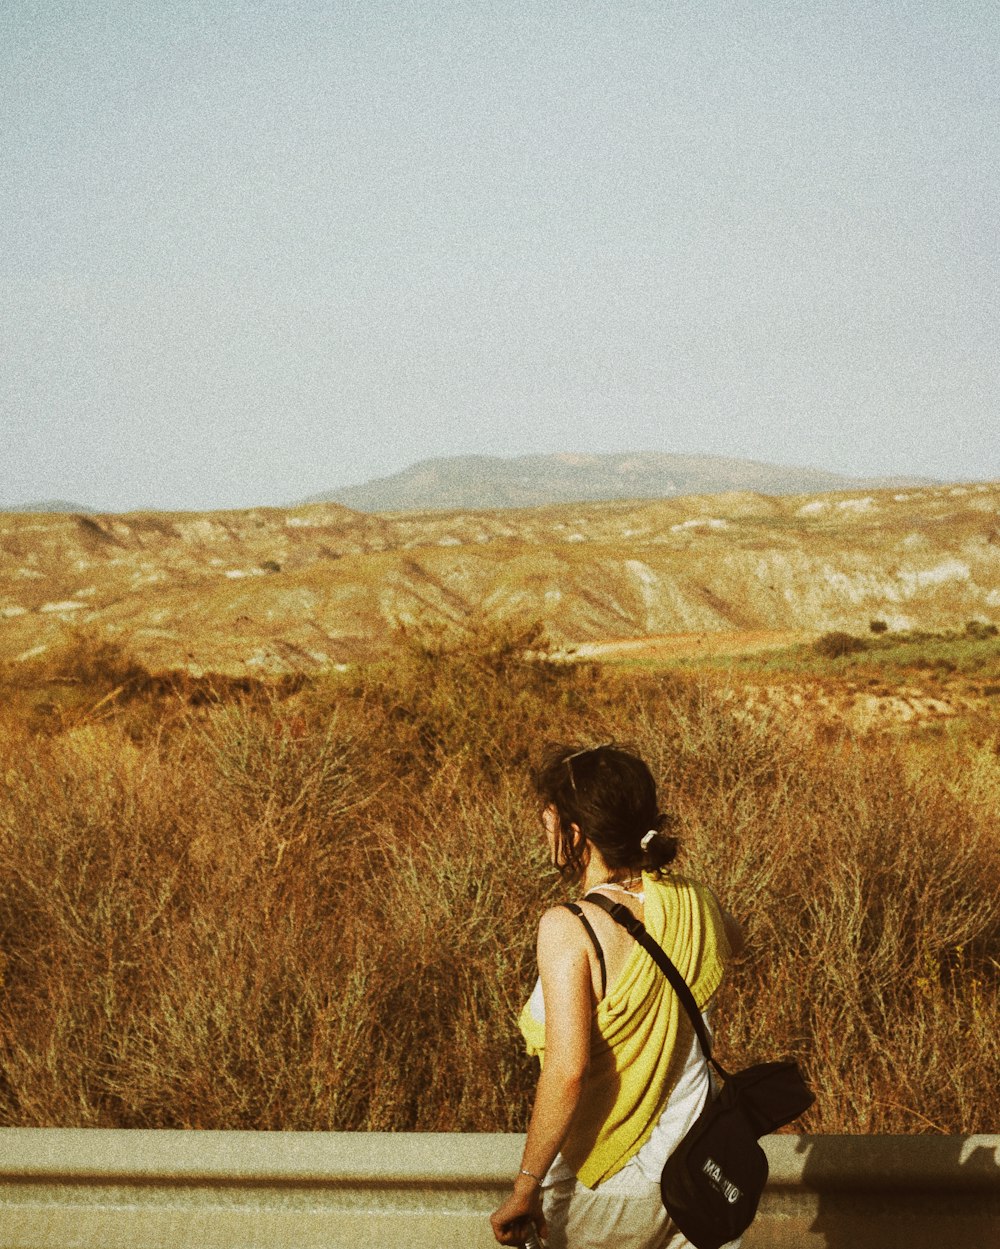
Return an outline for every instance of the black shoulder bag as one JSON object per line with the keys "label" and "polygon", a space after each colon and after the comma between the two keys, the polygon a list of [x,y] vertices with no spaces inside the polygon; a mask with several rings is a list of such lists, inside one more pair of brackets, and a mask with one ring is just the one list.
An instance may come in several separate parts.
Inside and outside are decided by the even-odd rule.
{"label": "black shoulder bag", "polygon": [[816,1101],[797,1064],[790,1060],[755,1065],[730,1074],[712,1057],[711,1046],[701,1013],[688,985],[663,950],[625,906],[593,892],[586,899],[602,907],[646,949],[671,984],[692,1021],[703,1053],[722,1081],[722,1088],[708,1099],[700,1115],[666,1162],[661,1177],[662,1202],[677,1227],[697,1249],[717,1249],[740,1236],[753,1220],[768,1176],[767,1160],[757,1138],[793,1121]]}

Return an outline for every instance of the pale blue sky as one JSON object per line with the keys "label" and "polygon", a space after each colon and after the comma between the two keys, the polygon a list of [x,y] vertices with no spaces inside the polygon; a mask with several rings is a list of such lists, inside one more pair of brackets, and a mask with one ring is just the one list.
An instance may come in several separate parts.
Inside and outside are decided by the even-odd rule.
{"label": "pale blue sky", "polygon": [[992,0],[500,2],[228,3],[218,0],[5,0],[0,10],[0,504],[60,496],[103,509],[224,507],[285,502],[443,454],[647,449],[728,454],[859,474],[912,473],[947,478],[1000,477],[997,411],[1000,182],[1000,7]]}

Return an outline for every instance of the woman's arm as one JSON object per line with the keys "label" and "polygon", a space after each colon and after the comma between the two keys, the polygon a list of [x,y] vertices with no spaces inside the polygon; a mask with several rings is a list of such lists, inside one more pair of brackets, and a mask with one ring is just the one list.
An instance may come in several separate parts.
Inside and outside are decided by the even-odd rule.
{"label": "woman's arm", "polygon": [[513,1193],[490,1217],[494,1233],[500,1244],[522,1245],[533,1223],[543,1237],[547,1232],[541,1210],[540,1181],[550,1167],[566,1135],[579,1100],[590,1057],[590,1032],[594,1004],[587,942],[580,922],[565,908],[557,907],[544,914],[539,926],[537,952],[545,1009],[546,1033],[543,1070],[540,1075],[521,1164],[523,1171],[515,1180]]}

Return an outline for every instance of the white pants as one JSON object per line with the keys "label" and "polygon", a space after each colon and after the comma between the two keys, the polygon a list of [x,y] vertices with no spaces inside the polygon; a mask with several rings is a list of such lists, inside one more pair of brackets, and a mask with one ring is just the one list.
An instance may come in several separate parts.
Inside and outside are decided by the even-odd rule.
{"label": "white pants", "polygon": [[[575,1179],[561,1181],[543,1189],[543,1207],[548,1227],[547,1249],[690,1249],[690,1243],[672,1222],[662,1204],[659,1185],[646,1178],[633,1160],[593,1191]],[[738,1239],[723,1249],[740,1249]]]}

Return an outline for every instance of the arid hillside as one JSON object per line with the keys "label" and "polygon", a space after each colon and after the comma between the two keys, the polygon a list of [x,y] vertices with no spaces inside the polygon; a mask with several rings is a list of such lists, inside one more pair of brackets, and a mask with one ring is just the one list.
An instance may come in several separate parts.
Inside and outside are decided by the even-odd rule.
{"label": "arid hillside", "polygon": [[681,633],[774,635],[777,640],[835,629],[866,631],[874,618],[895,629],[948,627],[973,618],[1000,622],[1000,482],[775,498],[746,493],[510,510],[361,514],[335,504],[213,513],[138,513],[126,515],[5,515],[0,518],[0,660],[42,654],[79,628],[123,642],[150,667],[242,673],[315,669],[362,659],[384,651],[401,623],[461,620],[474,614],[542,619],[556,642],[569,646]]}

